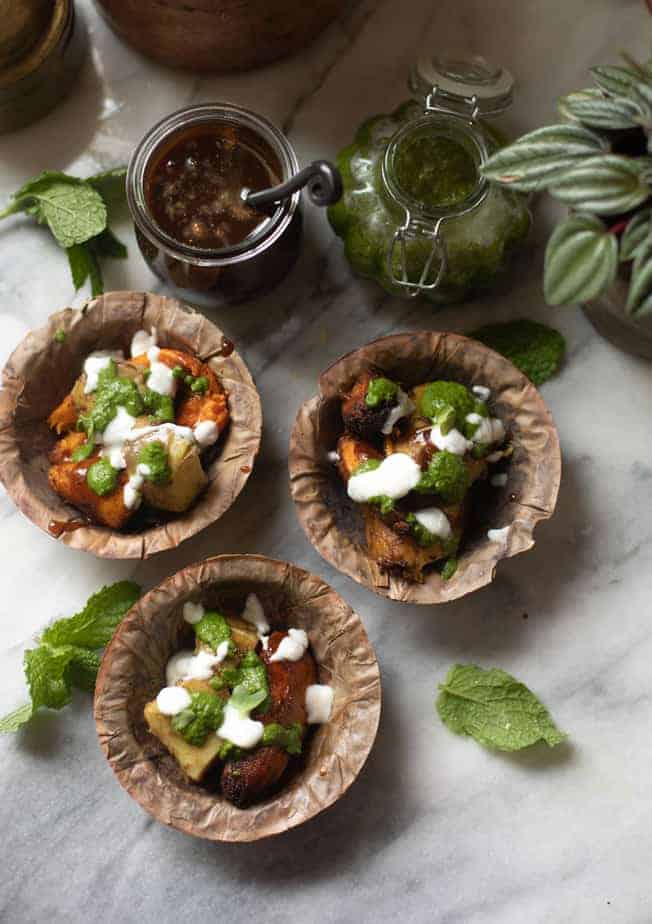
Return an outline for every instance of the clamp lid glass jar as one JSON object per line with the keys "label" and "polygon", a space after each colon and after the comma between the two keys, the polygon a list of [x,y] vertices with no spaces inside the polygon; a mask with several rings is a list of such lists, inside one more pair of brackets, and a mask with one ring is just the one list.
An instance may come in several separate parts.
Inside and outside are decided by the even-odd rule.
{"label": "clamp lid glass jar", "polygon": [[333,228],[345,241],[347,256],[356,270],[377,280],[391,293],[410,297],[421,294],[435,302],[460,298],[488,285],[503,267],[512,249],[525,238],[531,220],[524,198],[510,191],[490,186],[481,173],[481,166],[503,140],[482,118],[502,112],[512,103],[513,78],[506,70],[494,68],[481,58],[457,59],[424,56],[411,71],[409,86],[416,101],[403,103],[394,113],[375,117],[362,124],[353,143],[341,153],[338,162],[344,178],[344,199],[328,211]]}
{"label": "clamp lid glass jar", "polygon": [[301,225],[300,186],[312,181],[311,199],[325,205],[339,195],[336,183],[326,188],[332,176],[327,165],[319,163],[299,173],[296,155],[285,135],[264,117],[232,104],[213,104],[191,107],[176,112],[154,126],[141,141],[130,162],[127,179],[127,196],[141,251],[153,271],[166,281],[179,287],[207,293],[216,302],[240,301],[277,283],[289,269],[298,254]]}

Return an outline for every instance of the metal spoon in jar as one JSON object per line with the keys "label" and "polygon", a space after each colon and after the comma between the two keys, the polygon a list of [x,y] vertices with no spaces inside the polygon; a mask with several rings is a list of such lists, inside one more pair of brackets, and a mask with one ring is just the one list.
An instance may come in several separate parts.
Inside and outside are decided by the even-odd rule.
{"label": "metal spoon in jar", "polygon": [[338,169],[328,161],[318,160],[305,167],[287,181],[276,186],[254,192],[245,187],[241,190],[240,197],[248,205],[254,208],[259,208],[288,198],[305,186],[310,200],[313,204],[323,207],[333,204],[339,200],[342,194],[342,180]]}

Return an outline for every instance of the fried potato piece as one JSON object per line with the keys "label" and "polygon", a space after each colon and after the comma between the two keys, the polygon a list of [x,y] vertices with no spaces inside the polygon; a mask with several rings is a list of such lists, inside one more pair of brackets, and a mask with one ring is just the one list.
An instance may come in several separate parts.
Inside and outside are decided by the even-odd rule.
{"label": "fried potato piece", "polygon": [[339,440],[337,446],[337,452],[339,456],[338,470],[341,477],[346,483],[357,467],[370,459],[383,460],[383,454],[371,444],[345,433]]}
{"label": "fried potato piece", "polygon": [[117,487],[109,494],[102,496],[96,494],[88,485],[86,479],[88,468],[101,457],[97,451],[86,460],[75,462],[69,458],[71,451],[85,439],[83,434],[72,433],[56,445],[51,455],[52,462],[48,474],[49,484],[56,493],[66,501],[91,516],[98,523],[118,530],[128,522],[134,511],[124,505],[123,488],[128,478],[126,471],[119,472]]}
{"label": "fried potato piece", "polygon": [[376,407],[369,407],[366,403],[366,396],[369,384],[374,378],[383,377],[383,373],[376,369],[369,369],[360,375],[349,392],[343,397],[341,409],[345,430],[354,435],[366,440],[371,440],[380,435],[382,429],[392,404],[391,402],[383,402]]}
{"label": "fried potato piece", "polygon": [[[433,457],[439,450],[429,441],[430,426],[423,426],[423,419],[418,418],[410,422],[407,430],[395,437],[387,436],[384,442],[384,449],[387,456],[393,453],[404,453],[410,455],[424,471]],[[476,459],[468,453],[462,458],[469,473],[470,484],[485,477],[488,471],[488,464],[485,458]]]}
{"label": "fried potato piece", "polygon": [[[423,582],[423,571],[429,565],[449,555],[440,539],[426,547],[418,544],[411,531],[410,526],[399,514],[384,519],[375,508],[366,505],[364,513],[366,540],[370,556],[377,561],[381,569],[392,572],[400,572],[409,579],[419,582]],[[462,535],[464,520],[464,505],[456,505],[441,508],[446,514],[451,524],[454,537],[459,541]]]}
{"label": "fried potato piece", "polygon": [[231,639],[239,650],[245,652],[249,650],[255,650],[259,641],[257,632],[254,626],[250,623],[237,617],[227,615],[226,619],[231,631]]}
{"label": "fried potato piece", "polygon": [[[59,434],[65,433],[75,429],[79,415],[88,412],[93,406],[95,399],[94,392],[85,394],[86,375],[82,372],[75,382],[72,389],[63,401],[53,410],[48,419],[48,425]],[[144,380],[142,375],[143,369],[132,362],[124,360],[116,360],[119,376],[136,380],[138,384],[144,387]]]}
{"label": "fried potato piece", "polygon": [[[230,416],[226,392],[210,366],[193,356],[180,350],[161,348],[158,359],[170,368],[180,366],[189,374],[195,377],[204,376],[208,381],[208,390],[203,394],[189,394],[181,398],[176,410],[176,421],[177,425],[192,427],[202,421],[212,421],[216,423],[221,434],[228,422]],[[132,360],[138,365],[149,365],[148,357],[144,354]]]}
{"label": "fried potato piece", "polygon": [[[271,656],[287,633],[283,632],[272,632],[267,649],[261,652],[261,656],[267,667],[271,702],[269,709],[259,718],[264,724],[277,723],[287,725],[297,722],[305,728],[307,717],[305,702],[306,687],[317,682],[317,668],[311,653],[307,651],[299,661],[270,661]],[[227,762],[222,772],[221,779],[222,790],[226,798],[239,807],[244,807],[269,794],[278,786],[290,760],[290,755],[278,746],[260,748],[240,760]]]}
{"label": "fried potato piece", "polygon": [[[240,652],[253,651],[258,647],[259,641],[258,635],[254,626],[247,622],[237,617],[225,614],[226,620],[231,630],[231,639]],[[197,638],[195,646],[195,653],[201,650],[208,651],[214,653],[213,649],[207,644]],[[217,674],[224,667],[231,667],[234,663],[233,659],[227,659],[218,667]]]}
{"label": "fried potato piece", "polygon": [[[159,740],[175,759],[185,774],[193,781],[200,782],[218,759],[219,751],[224,741],[214,734],[209,734],[203,745],[197,746],[190,743],[172,728],[172,718],[162,714],[157,707],[156,699],[147,703],[144,709],[144,716],[151,733]],[[207,692],[214,696],[218,695],[206,680],[189,680],[179,684],[190,691]]]}
{"label": "fried potato piece", "polygon": [[51,413],[48,419],[48,426],[58,434],[63,434],[74,429],[76,425],[78,417],[78,412],[74,402],[72,392],[70,392],[64,399]]}
{"label": "fried potato piece", "polygon": [[137,471],[139,453],[148,442],[154,441],[163,442],[167,451],[170,479],[162,484],[145,479],[142,489],[144,499],[153,507],[172,512],[185,512],[206,485],[208,478],[202,466],[198,448],[195,443],[170,429],[162,429],[160,437],[155,433],[146,435],[127,444],[125,454],[129,474],[133,475]]}

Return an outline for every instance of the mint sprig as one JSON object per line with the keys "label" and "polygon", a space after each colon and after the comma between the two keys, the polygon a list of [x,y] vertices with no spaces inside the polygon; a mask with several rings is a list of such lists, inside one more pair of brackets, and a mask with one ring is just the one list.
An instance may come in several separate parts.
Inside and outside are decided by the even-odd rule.
{"label": "mint sprig", "polygon": [[82,611],[71,617],[57,620],[42,633],[37,648],[26,650],[24,656],[24,670],[32,702],[22,706],[0,720],[0,733],[14,732],[29,720],[40,707],[60,709],[71,701],[73,686],[92,693],[100,663],[100,650],[107,645],[119,623],[140,595],[140,587],[131,581],[121,581],[105,587],[90,597]]}
{"label": "mint sprig", "polygon": [[440,691],[437,701],[437,710],[442,721],[455,733],[469,735],[485,747],[508,751],[516,751],[544,740],[551,748],[562,742],[567,736],[557,728],[545,707],[525,685],[503,670],[495,668],[486,670],[474,665],[455,665],[450,670],[443,684],[439,686]]}
{"label": "mint sprig", "polygon": [[99,259],[103,257],[125,258],[127,249],[108,228],[108,208],[125,199],[125,168],[116,168],[84,179],[53,171],[45,171],[22,186],[11,198],[10,204],[0,212],[0,219],[22,212],[34,217],[39,224],[47,224],[57,243],[66,250],[75,289],[79,290],[89,279],[92,295],[103,293],[103,283]]}

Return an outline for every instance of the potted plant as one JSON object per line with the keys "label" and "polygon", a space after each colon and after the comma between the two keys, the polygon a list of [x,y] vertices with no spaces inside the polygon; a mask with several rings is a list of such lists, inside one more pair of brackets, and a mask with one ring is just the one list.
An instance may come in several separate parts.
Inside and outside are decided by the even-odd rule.
{"label": "potted plant", "polygon": [[598,66],[590,69],[595,86],[575,91],[561,98],[557,107],[564,121],[532,131],[491,156],[482,170],[489,179],[523,192],[546,191],[570,208],[570,213],[555,229],[548,242],[545,255],[544,290],[546,301],[552,306],[580,303],[598,330],[622,348],[652,358],[652,59],[642,65],[626,56],[624,66]]}

